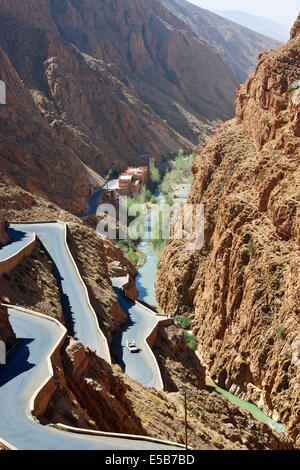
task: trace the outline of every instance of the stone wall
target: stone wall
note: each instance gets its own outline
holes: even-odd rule
[[[164,326],[164,327],[169,326],[173,323],[173,319],[169,318],[168,319],[162,320],[160,320],[147,338],[146,340],[150,348],[152,349],[156,340],[159,328],[159,327]]]
[[[21,261],[24,257],[29,256],[30,256],[36,244],[36,239],[33,240],[21,250],[14,255],[7,259],[0,261],[0,275],[1,277],[4,273],[9,274]]]

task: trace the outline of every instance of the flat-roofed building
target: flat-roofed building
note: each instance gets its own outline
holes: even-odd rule
[[[146,182],[148,171],[148,167],[128,167],[126,171],[122,173],[119,177],[118,184],[118,188],[115,189],[119,195],[126,195],[135,194],[139,192],[143,184],[147,183]]]
[[[126,174],[131,175],[132,175],[134,179],[140,179],[142,184],[145,184],[146,182],[148,171],[148,167],[139,167],[133,168],[135,167],[130,167],[126,170]]]

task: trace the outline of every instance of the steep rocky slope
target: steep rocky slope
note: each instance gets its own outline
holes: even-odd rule
[[[265,50],[279,46],[279,42],[226,19],[209,11],[199,7],[185,0],[160,0],[165,7],[191,27],[196,34],[204,40],[219,53],[223,59],[235,72],[240,82],[244,82],[250,73],[252,73],[257,62],[257,58],[259,53]]]
[[[38,242],[30,256],[26,257],[8,274],[4,274],[0,278],[0,293],[4,296],[2,302],[31,309],[57,319],[65,325],[65,321],[62,310],[60,294],[55,277],[52,273],[52,263],[47,257],[43,246]]]
[[[0,159],[1,163],[0,170],[7,181],[13,182],[27,190],[53,202],[68,210],[76,213],[82,211],[85,207],[85,201],[92,187],[100,187],[104,180],[87,168],[72,149],[62,139],[40,114],[29,92],[24,85],[4,51],[0,47],[0,62],[1,78],[7,85],[7,106],[0,106],[0,130],[1,134],[0,147]]]
[[[210,393],[203,389],[204,371],[194,353],[185,350],[178,334],[178,356],[191,358],[195,368],[188,374],[181,375],[185,365],[177,358],[178,378],[182,385],[181,392],[168,393],[145,387],[121,373],[119,366],[110,366],[92,351],[71,339],[67,339],[60,356],[55,362],[54,367],[56,388],[43,415],[38,416],[42,423],[61,423],[77,427],[152,436],[161,439],[166,439],[183,443],[184,439],[184,412],[182,390],[188,391],[188,429],[189,443],[196,449],[292,449],[291,442],[281,435],[274,432],[267,426],[254,420],[249,413],[240,410],[215,393]],[[173,333],[172,347],[176,350],[176,340]]]
[[[128,163],[136,163],[140,161],[136,154],[150,152],[154,155],[164,155],[176,152],[179,146],[188,148],[199,141],[198,121],[205,119],[228,119],[234,115],[233,103],[237,80],[233,72],[211,48],[201,40],[182,22],[162,6],[158,0],[109,0],[88,0],[82,3],[75,0],[12,0],[2,0],[0,16],[1,26],[0,43],[25,85],[30,91],[39,111],[67,146],[84,162],[98,172],[109,167],[123,168]]]
[[[299,215],[300,185],[300,123],[299,91],[292,90],[299,76],[300,64],[300,15],[291,32],[291,39],[286,45],[261,54],[255,72],[238,91],[236,102],[236,119],[225,124],[216,136],[206,141],[193,165],[194,180],[188,202],[194,204],[201,203],[205,205],[205,244],[201,251],[187,251],[185,240],[171,240],[165,252],[156,280],[156,293],[160,306],[169,313],[185,313],[191,316],[193,330],[199,342],[199,351],[212,376],[219,384],[240,396],[253,401],[267,413],[287,425],[288,432],[299,445],[300,399],[300,347],[299,306],[300,295],[299,256],[300,219]]]
[[[287,42],[289,40],[290,32],[290,27],[285,23],[278,22],[262,16],[259,16],[237,10],[218,10],[212,9],[213,12],[236,23],[259,33],[270,38],[273,38],[283,43]]]
[[[112,241],[99,239],[96,231],[87,226],[78,218],[41,198],[33,195],[22,189],[0,173],[0,217],[5,216],[8,221],[47,221],[60,220],[68,223],[68,244],[80,272],[87,286],[91,302],[97,315],[100,326],[110,342],[112,335],[120,326],[126,322],[127,318],[117,301],[117,297],[112,287],[110,277],[116,265],[126,275],[135,273],[135,268],[124,256],[122,252]],[[44,247],[39,245],[34,251],[31,257],[26,258],[9,274],[0,279],[0,296],[6,298],[6,302],[26,307],[54,317],[69,326],[68,320],[71,312],[64,310],[62,317],[61,294],[58,290],[59,282],[55,269],[49,269],[54,266],[48,259]]]

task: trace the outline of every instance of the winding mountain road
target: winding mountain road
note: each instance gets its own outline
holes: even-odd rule
[[[124,372],[131,377],[143,384],[158,389],[163,389],[163,385],[161,376],[156,359],[146,340],[160,320],[168,319],[165,316],[158,317],[141,304],[133,301],[124,295],[123,291],[120,288],[120,284],[117,279],[112,279],[113,285],[118,297],[118,301],[122,308],[129,315],[129,322],[121,328],[114,338],[112,348],[118,358],[118,362]],[[139,353],[131,353],[127,348],[126,340],[135,339],[137,348],[139,349]]]
[[[8,356],[6,365],[0,368],[0,437],[17,449],[71,450],[86,449],[123,450],[121,449],[151,450],[178,449],[175,444],[141,439],[137,436],[99,435],[69,432],[49,426],[43,426],[32,416],[33,404],[33,396],[49,377],[52,372],[52,367],[49,363],[50,354],[62,335],[63,326],[48,317],[30,314],[24,310],[9,308],[10,321],[18,339],[17,344]],[[99,328],[95,313],[90,305],[86,289],[66,244],[66,224],[57,223],[12,224],[7,230],[13,242],[0,250],[0,260],[13,255],[33,240],[36,234],[42,242],[52,259],[59,274],[64,300],[68,305],[71,312],[74,336],[85,345],[93,348],[97,354],[110,362],[110,355],[106,339]],[[142,351],[137,355],[123,353],[126,372],[146,385],[161,388],[159,369],[152,352],[145,339],[159,320],[143,306],[134,303],[118,292],[121,304],[130,317],[129,328],[131,333],[140,338]],[[115,281],[115,288],[117,292],[120,281]],[[124,344],[122,339],[120,345]]]
[[[67,320],[70,334],[83,344],[88,346],[95,350],[99,356],[111,362],[109,350],[106,339],[99,327],[96,315],[90,304],[86,288],[82,280],[71,255],[69,254],[67,246],[65,242],[65,232],[66,228],[65,223],[59,223],[27,224],[11,224],[7,231],[12,240],[18,240],[21,233],[26,233],[28,237],[35,233],[43,244],[54,263],[63,294],[63,301],[65,308],[69,313]],[[10,246],[14,246],[13,242]]]
[[[60,327],[49,319],[42,318],[9,308],[10,321],[18,339],[17,345],[8,356],[7,365],[0,370],[0,402],[1,406],[0,437],[19,450],[126,450],[130,449],[143,450],[160,450],[176,448],[169,445],[129,438],[121,438],[114,436],[99,436],[63,431],[51,426],[43,426],[31,415],[31,397],[48,376],[49,372],[47,361],[47,357],[51,352],[54,344],[60,340],[62,332]]]
[[[5,260],[13,256],[33,241],[34,241],[35,237],[34,233],[28,233],[24,232],[20,229],[16,230],[10,228],[6,230],[12,241],[0,249],[0,261]]]
[[[109,181],[102,187],[92,192],[88,198],[87,197],[86,205],[86,209],[84,213],[80,215],[79,214],[79,218],[95,215],[100,201],[101,196],[104,190],[116,188],[118,180],[114,179]]]

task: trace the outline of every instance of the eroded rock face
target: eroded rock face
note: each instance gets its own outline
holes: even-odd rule
[[[59,1],[14,0],[14,2],[3,0],[0,14],[1,24],[0,43],[32,96],[38,109],[34,112],[44,117],[55,134],[84,162],[98,172],[111,167],[122,169],[129,163],[140,164],[139,153],[150,152],[154,156],[173,154],[181,147],[190,148],[192,143],[197,143],[202,134],[194,123],[200,119],[226,119],[232,117],[235,90],[238,82],[233,72],[211,48],[201,40],[182,22],[165,9],[158,0],[89,0],[81,3],[75,0]]]
[[[205,389],[205,369],[201,364],[195,353],[186,344],[183,330],[180,326],[172,325],[167,327],[160,327],[158,331],[158,335],[153,348],[153,351],[157,359],[162,375],[164,385],[164,389],[168,392],[179,392],[184,393],[186,384],[190,384],[199,390]]]
[[[1,141],[0,145],[1,159],[1,172],[8,184],[14,183],[30,192],[49,200],[74,213],[80,213],[85,207],[85,202],[91,187],[101,186],[103,180],[84,165],[77,155],[63,140],[41,115],[33,100],[31,95],[24,85],[4,51],[0,47],[0,59],[1,77],[7,87],[7,106],[0,106],[0,123]]]
[[[300,218],[299,210],[300,190],[300,139],[297,133],[299,122],[299,106],[292,102],[289,87],[298,77],[300,65],[299,17],[291,33],[292,39],[285,45],[262,55],[255,72],[239,90],[236,101],[237,119],[227,123],[218,134],[208,141],[193,164],[194,180],[188,203],[203,203],[205,207],[205,245],[201,251],[188,252],[184,241],[171,240],[160,265],[156,283],[156,295],[161,307],[168,313],[189,313],[193,321],[192,325],[199,342],[199,351],[211,374],[219,384],[244,398],[252,400],[273,418],[285,422],[289,433],[299,444],[300,396],[299,341],[300,337],[299,322],[300,278],[299,274]]]
[[[262,35],[226,19],[206,9],[204,9],[185,0],[161,0],[162,3],[173,13],[186,23],[204,40],[213,47],[230,66],[235,72],[240,82],[242,84],[253,71],[257,61],[257,57],[260,52],[280,45],[280,42]]]
[[[282,151],[292,159],[298,158],[300,152],[299,135],[299,126],[300,114],[299,107],[293,99],[291,86],[299,79],[299,33],[296,35],[297,25],[295,22],[294,30],[291,40],[284,46],[260,54],[258,63],[255,72],[245,83],[239,87],[236,100],[236,117],[242,123],[244,135],[248,137],[261,149],[272,140],[272,148]]]
[[[60,422],[88,428],[96,428],[103,431],[133,434],[145,434],[139,418],[135,415],[131,403],[126,397],[128,387],[117,375],[113,374],[111,366],[89,349],[71,338],[67,343],[62,355],[62,363],[55,366],[55,376],[56,390],[48,406],[45,416],[40,419],[45,423],[49,420],[53,422]]]
[[[1,217],[0,220],[0,247],[8,243],[10,239],[10,238],[6,231],[5,232],[6,219],[3,217]]]

